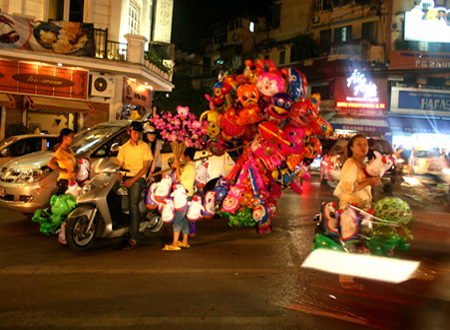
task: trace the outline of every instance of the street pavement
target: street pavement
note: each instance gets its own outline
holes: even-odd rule
[[[416,219],[410,251],[398,257],[420,261],[421,265],[414,278],[398,285],[369,280],[357,279],[365,288],[361,291],[348,290],[340,287],[337,275],[300,267],[302,262],[310,253],[315,231],[314,217],[323,201],[333,200],[332,191],[329,187],[320,185],[316,176],[304,184],[304,194],[300,196],[290,191],[284,191],[274,220],[272,233],[257,234],[254,228],[230,228],[225,219],[200,220],[197,224],[197,237],[190,239],[191,248],[177,252],[161,251],[162,243],[158,237],[141,239],[138,248],[125,252],[120,249],[121,239],[98,241],[92,249],[83,253],[76,253],[60,245],[55,236],[45,236],[39,232],[39,225],[12,211],[0,208],[0,329],[9,329],[225,329],[447,329],[449,318],[450,259],[448,253],[450,245],[450,219],[444,206],[414,204],[413,208]]]

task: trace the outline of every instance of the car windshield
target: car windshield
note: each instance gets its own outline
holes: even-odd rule
[[[75,154],[79,154],[95,148],[107,138],[113,135],[123,128],[120,126],[100,126],[85,130],[75,136],[75,141],[71,147]]]
[[[17,140],[17,137],[16,136],[12,136],[10,137],[9,137],[1,141],[0,142],[0,147],[7,144],[12,141],[15,140]]]
[[[424,158],[439,157],[439,153],[437,151],[425,150],[415,150],[414,152],[414,156],[420,158]]]
[[[389,143],[385,140],[369,139],[369,145],[370,149],[375,150],[385,155],[394,153],[393,152],[392,149]]]

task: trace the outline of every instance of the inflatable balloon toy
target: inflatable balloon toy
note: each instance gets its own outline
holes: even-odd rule
[[[321,208],[320,213],[315,216],[314,221],[318,221],[317,225],[319,232],[325,235],[333,237],[339,237],[339,222],[337,212],[337,202],[323,202]]]
[[[189,221],[196,221],[202,218],[202,212],[204,212],[204,208],[202,204],[202,199],[200,195],[199,194],[195,194],[192,198],[188,211],[186,215],[186,216]]]
[[[339,232],[341,240],[345,242],[356,239],[360,229],[359,222],[359,218],[357,212],[353,209],[349,207],[346,207],[342,210],[337,210],[339,222]]]
[[[32,220],[41,224],[40,229],[41,233],[46,235],[55,234],[60,227],[67,216],[77,205],[73,196],[69,195],[60,195],[62,196],[53,195],[50,200],[50,207],[44,210],[40,209],[35,212],[32,218]]]
[[[303,161],[304,165],[308,166],[317,156],[321,154],[322,150],[322,146],[321,145],[320,140],[314,137],[305,137],[303,143],[304,141],[304,148],[303,155],[304,157]]]
[[[382,177],[388,169],[389,170],[395,163],[395,161],[392,155],[387,156],[383,156],[380,152],[374,150],[374,154],[375,158],[369,161],[369,165],[368,163],[364,168],[364,172],[367,176],[372,177]]]
[[[241,170],[240,174],[236,183],[228,192],[222,203],[222,207],[221,211],[224,212],[235,213],[239,206],[239,201],[241,197],[242,192],[244,188],[242,187],[243,181],[247,174],[250,164],[250,160],[247,161],[243,166]]]
[[[303,150],[303,145],[304,129],[300,127],[293,126],[293,125],[289,123],[283,128],[283,133],[286,139],[290,143],[289,145],[285,144],[280,145],[281,152],[286,156],[294,154],[301,154]]]
[[[303,101],[307,93],[307,80],[304,74],[294,68],[288,68],[288,89],[287,94],[295,101]]]
[[[255,104],[251,104],[241,108],[238,112],[237,114],[236,123],[243,126],[248,125],[254,124],[262,121],[266,119],[264,117],[260,108],[259,105]],[[245,129],[244,132],[245,134]]]
[[[214,110],[208,110],[204,112],[203,112],[201,116],[200,117],[200,121],[204,121],[205,119],[208,123],[207,130],[207,135],[212,138],[217,137],[220,133],[221,132],[220,128],[217,123],[219,115],[219,112]]]
[[[78,169],[76,177],[76,181],[81,188],[90,178],[90,162],[88,158],[80,158],[82,159],[78,159]]]
[[[175,211],[174,202],[172,198],[168,197],[161,202],[160,210],[161,216],[162,221],[165,223],[169,223],[173,222],[175,215]]]
[[[156,190],[154,195],[156,200],[160,202],[162,202],[167,198],[169,197],[172,187],[172,185],[173,181],[171,176],[164,173],[163,172],[162,177],[162,178]]]
[[[256,136],[250,146],[250,149],[253,155],[257,157],[263,162],[264,166],[270,170],[274,169],[281,165],[283,159],[284,161],[284,156],[278,146],[278,145],[265,142],[265,140],[260,136]]]
[[[304,129],[307,130],[307,135],[313,135],[311,134],[318,135],[323,135],[328,136],[333,132],[333,128],[332,127],[322,116],[318,115],[316,119],[310,122],[310,126]]]
[[[242,75],[242,83],[245,83],[256,84],[258,77],[258,75],[256,71],[256,65],[251,61],[253,60],[246,60],[245,63],[245,67],[244,71]]]
[[[311,123],[317,118],[317,114],[312,103],[310,99],[300,102],[295,102],[292,106],[290,111],[288,115],[288,119],[292,125],[305,128],[309,127]]]
[[[205,192],[205,196],[203,200],[203,207],[202,214],[203,218],[208,219],[210,219],[214,216],[215,212],[216,196],[216,192],[212,191]]]
[[[194,183],[195,187],[199,189],[203,189],[206,185],[210,177],[210,173],[209,175],[208,170],[209,162],[204,162],[206,163],[200,163],[197,168],[196,171],[196,175]]]
[[[272,121],[276,123],[280,123],[287,119],[290,111],[294,102],[292,100],[287,94],[282,93],[278,93],[273,95],[266,107],[263,110],[264,115],[268,121]]]
[[[65,193],[66,194],[72,195],[75,199],[79,195],[82,189],[78,184],[76,181],[69,181],[68,188]]]
[[[239,108],[258,104],[259,98],[259,92],[256,86],[253,84],[246,83],[239,86],[237,90],[237,101],[235,105],[236,108]]]
[[[269,69],[272,71],[262,73],[257,79],[256,86],[261,95],[266,102],[276,94],[284,92],[285,83],[280,73],[276,70],[276,66],[275,68]]]
[[[182,184],[178,183],[173,185],[173,191],[171,195],[173,199],[174,207],[175,210],[180,212],[186,210],[188,206],[188,198],[186,192],[186,190]]]
[[[237,124],[237,119],[238,117],[235,109],[232,107],[227,110],[221,113],[218,118],[217,122],[222,131],[222,135],[225,139],[229,140],[233,137],[238,137],[243,134],[245,130],[245,126]]]
[[[159,182],[155,182],[151,184],[151,185],[146,196],[145,204],[148,209],[153,210],[157,209],[159,205],[159,203],[156,199],[154,194],[159,184]]]

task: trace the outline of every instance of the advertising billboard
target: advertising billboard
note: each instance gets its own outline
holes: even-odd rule
[[[364,72],[359,71],[358,69],[354,69],[347,77],[340,77],[336,78],[335,92],[336,108],[355,109],[361,109],[386,110],[386,93],[387,88],[385,79],[372,79]]]
[[[450,42],[450,10],[443,7],[435,7],[435,4],[433,0],[421,0],[419,5],[415,6],[412,10],[405,12],[405,20],[404,39],[410,41],[436,42],[445,43]]]

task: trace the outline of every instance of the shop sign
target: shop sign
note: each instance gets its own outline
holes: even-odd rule
[[[51,21],[47,22],[30,20],[24,17],[9,15],[1,10],[0,14],[1,30],[1,36],[0,48],[15,50],[16,49],[24,49],[30,51],[46,52],[64,54],[74,56],[82,56],[95,57],[94,25],[91,23],[84,23],[60,21]]]
[[[371,79],[357,69],[355,69],[348,78],[337,78],[335,90],[336,107],[340,108],[355,109],[385,109],[385,103],[380,101],[378,85],[382,85],[382,90],[385,94],[386,84],[382,84],[382,80],[375,82],[375,79]]]
[[[398,96],[398,108],[403,109],[419,109],[423,110],[446,111],[450,111],[450,93],[437,92],[425,91],[418,90],[410,91],[400,90]]]
[[[389,70],[393,70],[418,69],[446,69],[450,68],[450,55],[441,53],[425,53],[405,51],[391,51],[389,59],[390,61]]]
[[[433,0],[422,0],[419,5],[417,5],[411,10],[405,12],[405,24],[404,39],[412,41],[435,42],[446,43],[450,42],[450,10],[444,7],[435,7],[435,4]]]
[[[12,61],[8,61],[0,60],[0,68],[3,74],[0,77],[0,91],[34,95],[38,95],[67,98],[72,99],[87,99],[88,71],[65,68],[53,66]]]
[[[333,125],[333,128],[336,129],[346,130],[364,132],[381,133],[385,133],[387,130],[386,128],[382,127],[367,126],[357,125],[345,125],[342,124],[338,125]]]
[[[121,101],[125,104],[129,104],[141,106],[149,108],[151,105],[151,90],[145,85],[136,82],[136,81],[125,78],[124,79],[123,100]]]

